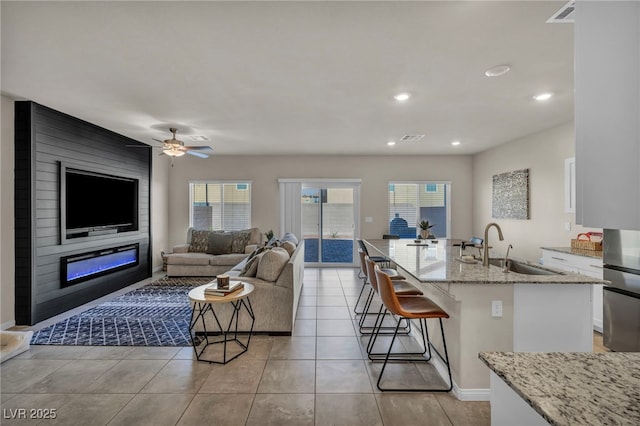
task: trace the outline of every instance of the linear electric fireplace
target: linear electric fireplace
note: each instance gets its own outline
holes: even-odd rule
[[[65,287],[118,271],[139,265],[139,243],[123,246],[63,257],[61,259],[61,286]]]

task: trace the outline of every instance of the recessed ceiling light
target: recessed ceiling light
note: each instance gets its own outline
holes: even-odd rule
[[[462,142],[455,140],[457,141],[453,141],[452,140],[451,145],[456,146],[460,145],[461,143]]]
[[[391,141],[387,142],[387,145],[390,146],[395,146],[396,144],[396,142],[394,141]]]
[[[504,65],[499,65],[491,68],[485,71],[485,76],[490,77],[496,77],[501,76],[505,74],[510,71],[511,67],[509,65],[503,64]]]
[[[400,93],[394,96],[394,98],[398,101],[405,101],[407,100],[412,96],[408,93]]]
[[[542,93],[538,94],[533,97],[536,101],[544,101],[550,99],[553,95],[553,93],[549,92],[545,92],[547,93]]]

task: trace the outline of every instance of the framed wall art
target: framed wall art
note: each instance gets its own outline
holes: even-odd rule
[[[529,213],[529,169],[524,169],[504,173],[493,176],[492,199],[492,218],[522,219],[526,220],[530,218]]]

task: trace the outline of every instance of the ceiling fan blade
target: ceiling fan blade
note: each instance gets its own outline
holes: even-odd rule
[[[213,149],[209,146],[185,146],[184,148],[187,150],[202,151],[207,150],[212,151]]]
[[[210,156],[207,154],[205,154],[201,152],[191,150],[187,150],[186,153],[188,154],[202,158],[207,158]]]

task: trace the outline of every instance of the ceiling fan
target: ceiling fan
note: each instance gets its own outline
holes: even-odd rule
[[[209,157],[208,153],[202,151],[212,151],[211,146],[185,146],[184,143],[176,138],[177,128],[171,128],[169,129],[172,134],[172,138],[163,141],[156,139],[152,140],[162,143],[162,147],[150,146],[153,148],[158,148],[162,149],[162,154],[172,157],[178,157],[182,156],[186,153],[201,158],[207,158]],[[128,145],[131,147],[144,147],[141,145]]]

